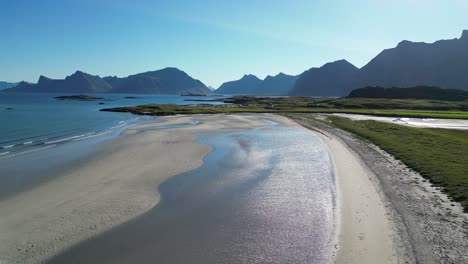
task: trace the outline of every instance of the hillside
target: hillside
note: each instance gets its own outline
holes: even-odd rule
[[[345,60],[340,60],[334,62],[328,63],[319,68],[312,68],[300,75],[293,88],[290,93],[290,95],[297,96],[342,96],[346,94],[347,88],[354,78],[359,69],[347,61]]]
[[[468,90],[468,31],[464,30],[460,39],[442,40],[431,43],[404,41],[400,42],[395,48],[384,50],[359,71],[356,78],[351,87],[357,88],[368,86],[395,87],[412,87],[421,85],[442,87],[443,88],[452,88]]]
[[[244,75],[241,79],[233,81],[226,82],[221,85],[215,92],[221,94],[252,94],[252,91],[256,89],[262,82],[263,81],[254,75],[248,74],[249,75]]]

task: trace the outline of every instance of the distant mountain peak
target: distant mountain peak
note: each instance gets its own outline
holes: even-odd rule
[[[460,38],[460,40],[468,41],[468,30],[463,30],[462,34]]]
[[[50,81],[51,79],[43,75],[40,75],[38,81],[38,83]]]
[[[413,42],[407,40],[403,40],[399,42],[397,46],[398,47],[402,47],[407,46],[413,44]]]
[[[352,64],[345,59],[340,59],[342,60],[337,60],[331,63],[340,64]]]
[[[244,79],[260,79],[258,77],[252,74],[246,74],[241,78]]]
[[[321,68],[338,67],[343,67],[355,69],[357,70],[358,68],[356,66],[344,59],[340,59],[342,60],[339,60],[331,62],[324,64]]]

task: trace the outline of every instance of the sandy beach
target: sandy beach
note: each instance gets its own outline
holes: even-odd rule
[[[263,125],[260,121],[240,116],[227,116],[221,115],[216,117],[202,116],[197,117],[202,123],[196,126],[181,127],[172,129],[150,130],[139,130],[151,126],[170,126],[176,124],[184,125],[192,121],[192,117],[176,117],[164,118],[163,122],[143,125],[126,130],[120,137],[100,145],[97,153],[78,167],[63,171],[52,180],[30,190],[0,201],[0,263],[38,263],[78,242],[100,233],[139,215],[154,207],[159,201],[157,186],[170,177],[196,168],[201,166],[203,157],[210,151],[210,146],[193,143],[196,132],[211,130],[242,129]]]
[[[376,146],[360,139],[352,134],[331,126],[310,120],[298,119],[298,123],[308,128],[321,133],[331,150],[331,154],[337,167],[337,179],[340,190],[338,194],[341,202],[340,208],[345,210],[340,213],[341,217],[342,228],[339,232],[338,246],[337,262],[352,263],[352,257],[363,252],[371,253],[363,248],[382,250],[381,245],[386,248],[381,257],[376,256],[378,261],[372,263],[391,263],[397,260],[401,263],[466,263],[468,259],[466,251],[468,247],[468,234],[467,229],[468,215],[464,213],[461,205],[453,203],[449,197],[438,188],[429,183],[419,174]],[[344,148],[346,152],[351,153],[354,158],[349,157],[350,164],[358,162],[368,176],[367,180],[361,174],[361,180],[370,181],[374,187],[366,191],[359,188],[354,188],[354,192],[373,192],[375,200],[380,197],[375,207],[367,212],[374,212],[366,218],[371,221],[381,218],[385,211],[385,224],[376,224],[384,229],[374,229],[371,233],[377,232],[386,233],[385,240],[378,243],[366,245],[365,238],[357,240],[352,228],[345,228],[353,226],[353,216],[359,218],[362,212],[366,212],[366,196],[362,201],[350,200],[349,192],[354,180],[359,180],[359,177],[351,177],[348,182],[344,175],[352,175],[356,170],[345,171],[340,175],[340,170],[345,169],[346,165],[340,166],[340,159],[345,156],[337,155],[340,148]],[[392,250],[394,255],[392,259],[384,259]],[[357,223],[356,228],[366,228]],[[368,201],[375,204],[376,201]]]
[[[88,161],[78,167],[65,170],[52,180],[0,202],[0,233],[0,262],[39,263],[79,242],[101,233],[138,216],[153,208],[159,201],[158,186],[171,177],[194,169],[203,165],[203,158],[212,148],[208,145],[193,143],[197,132],[245,129],[266,125],[263,121],[244,115],[199,115],[167,117],[161,122],[142,125],[128,129],[119,138],[103,143]],[[390,188],[380,174],[389,172],[376,170],[376,166],[390,170],[395,170],[388,156],[378,164],[372,164],[368,161],[384,155],[368,149],[358,149],[349,144],[360,142],[346,136],[337,136],[340,132],[320,125],[298,121],[320,136],[329,149],[330,156],[333,161],[337,188],[337,209],[336,240],[331,250],[336,263],[418,263],[437,263],[437,256],[444,255],[438,251],[428,252],[432,245],[427,236],[419,233],[425,227],[438,232],[454,232],[460,229],[440,228],[430,217],[423,223],[430,223],[423,226],[413,218],[418,210],[405,208],[395,202],[395,190]],[[293,126],[299,126],[293,121],[279,115],[256,114],[258,116]],[[451,243],[456,247],[451,252],[451,260],[459,258],[463,237]],[[360,151],[365,151],[370,156],[365,159]],[[200,121],[194,126],[194,120]],[[428,193],[420,192],[424,196]]]

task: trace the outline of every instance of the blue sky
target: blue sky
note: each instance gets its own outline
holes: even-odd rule
[[[327,62],[345,58],[360,68],[383,49],[393,47],[403,40],[432,42],[436,40],[458,38],[463,29],[468,29],[468,0],[394,0],[390,1],[370,0],[282,0],[217,1],[213,0],[169,0],[165,1],[133,0],[54,0],[0,0],[0,80],[17,81],[24,80],[36,82],[40,74],[53,78],[63,78],[78,69],[92,74],[126,76],[130,74],[172,66],[179,68],[208,85],[219,86],[222,82],[240,78],[244,73],[251,73],[263,78],[268,74],[275,75],[280,71],[290,74],[298,74],[309,68],[319,66]]]

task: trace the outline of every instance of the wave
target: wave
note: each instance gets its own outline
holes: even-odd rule
[[[56,144],[44,147],[32,149],[20,152],[14,153],[10,154],[12,155],[4,156],[0,157],[0,159],[3,159],[12,157],[24,154],[35,152],[37,151],[46,149],[51,148],[57,146],[55,145]],[[6,152],[6,154],[8,154],[11,152]]]
[[[28,153],[50,148],[57,145],[66,144],[67,142],[78,141],[97,137],[113,133],[117,133],[124,129],[140,123],[142,119],[138,118],[133,118],[128,120],[115,122],[112,126],[100,130],[83,133],[76,135],[77,134],[70,133],[59,135],[51,136],[51,134],[45,135],[44,134],[31,137],[24,137],[23,140],[15,140],[9,144],[4,146],[0,146],[0,149],[12,149],[9,151],[0,152],[0,159],[2,159]]]

